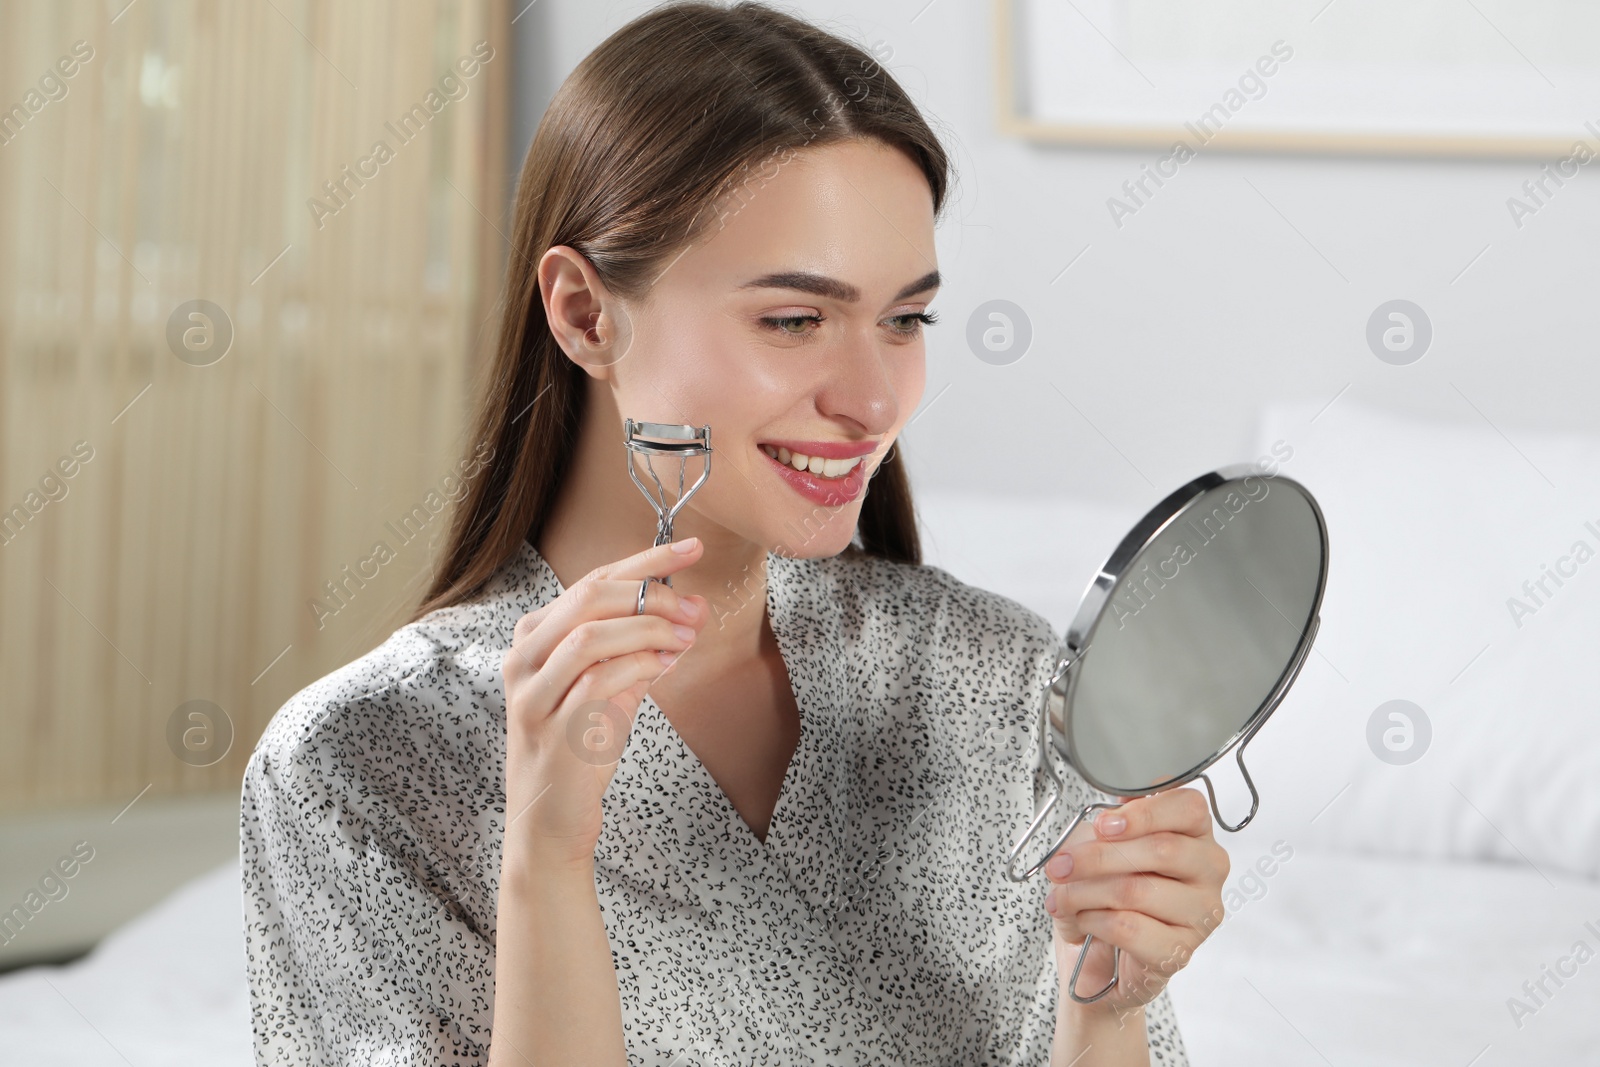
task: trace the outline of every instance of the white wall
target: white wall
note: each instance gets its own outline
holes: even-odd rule
[[[1596,427],[1600,386],[1594,318],[1600,178],[1584,170],[1518,230],[1505,204],[1540,169],[1536,164],[1201,153],[1119,230],[1105,202],[1161,152],[1084,150],[1028,144],[996,133],[994,10],[976,0],[805,0],[788,8],[868,44],[884,41],[894,50],[886,65],[925,110],[956,160],[958,186],[938,235],[945,286],[934,304],[944,319],[930,330],[928,405],[904,436],[918,487],[992,492],[1068,491],[1140,508],[1205,468],[1249,458],[1257,408],[1272,400],[1352,400],[1493,426],[1513,442],[1520,426]],[[550,90],[600,39],[652,4],[540,0],[516,25],[553,77],[531,104],[540,109]],[[966,320],[980,303],[995,297],[1021,305],[1034,325],[1032,348],[1015,364],[992,367],[976,359],[965,344]],[[1366,321],[1379,303],[1411,299],[1431,317],[1435,336],[1426,357],[1407,367],[1381,363],[1365,344]]]

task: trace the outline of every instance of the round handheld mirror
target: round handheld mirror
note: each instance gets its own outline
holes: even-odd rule
[[[1259,810],[1259,796],[1243,761],[1244,748],[1283,698],[1298,674],[1314,641],[1329,566],[1326,523],[1316,500],[1301,484],[1247,464],[1215,470],[1191,481],[1158,503],[1126,536],[1093,579],[1069,628],[1039,709],[1036,784],[1051,783],[1048,797],[1038,801],[1034,819],[1006,860],[1008,878],[1021,882],[1038,872],[1082,820],[1117,803],[1087,803],[1042,854],[1019,873],[1016,866],[1065,790],[1054,756],[1062,757],[1094,790],[1120,797],[1144,796],[1203,778],[1217,822],[1228,831],[1242,830]],[[1207,769],[1232,748],[1251,796],[1250,810],[1234,825],[1223,819]],[[1097,993],[1081,997],[1075,987],[1093,937],[1086,938],[1068,987],[1075,1002],[1091,1003],[1108,994],[1117,984],[1121,950],[1114,947],[1112,979]]]

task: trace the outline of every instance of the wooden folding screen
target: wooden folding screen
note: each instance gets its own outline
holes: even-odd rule
[[[491,343],[506,216],[504,137],[510,57],[507,7],[497,0],[134,0],[0,3],[0,812],[232,788],[264,723],[291,693],[385,638],[415,600],[443,522],[429,506],[454,483],[474,365]]]

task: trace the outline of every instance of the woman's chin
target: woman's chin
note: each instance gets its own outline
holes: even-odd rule
[[[770,551],[791,558],[820,558],[834,556],[845,550],[853,540],[860,508],[852,506],[835,510],[819,523],[819,518],[814,512],[799,516],[773,539],[768,542]]]

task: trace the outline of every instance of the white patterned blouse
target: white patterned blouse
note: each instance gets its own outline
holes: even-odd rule
[[[1043,878],[1017,885],[1003,875],[1005,853],[1033,815],[1032,718],[1060,641],[1047,620],[1011,599],[961,582],[944,570],[848,553],[810,560],[769,554],[766,606],[801,714],[801,736],[763,844],[652,701],[644,699],[603,801],[604,829],[595,854],[595,881],[619,983],[630,1064],[652,1067],[711,1065],[1047,1065],[1058,985]],[[302,690],[277,712],[250,758],[242,789],[241,842],[247,966],[258,1064],[485,1064],[491,1036],[498,886],[504,827],[505,704],[500,665],[518,617],[563,592],[547,562],[526,542],[479,597],[402,627],[376,649]],[[1188,1064],[1166,992],[1145,1012],[1153,1065]],[[1074,774],[1079,800],[1094,796]]]

